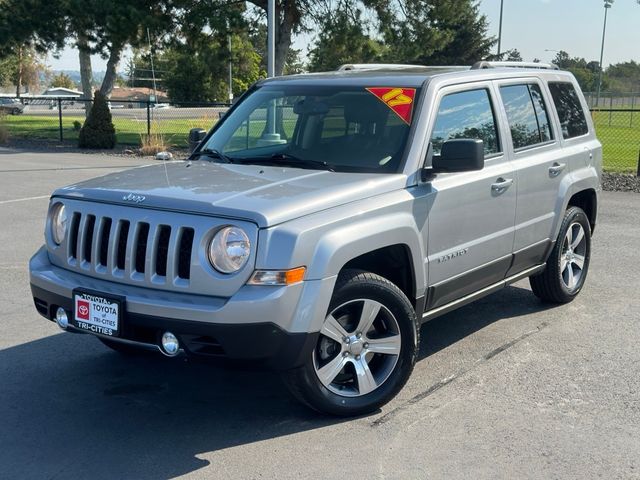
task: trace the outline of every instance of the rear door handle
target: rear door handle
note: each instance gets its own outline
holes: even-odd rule
[[[496,182],[491,185],[491,191],[498,194],[502,193],[508,189],[513,183],[513,179],[506,179],[502,177],[499,177]]]
[[[549,173],[551,177],[554,177],[560,174],[566,167],[566,163],[562,163],[554,162],[554,164],[550,167],[549,168]]]

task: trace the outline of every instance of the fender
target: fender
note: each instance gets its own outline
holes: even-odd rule
[[[569,201],[575,194],[585,190],[595,190],[597,200],[601,188],[598,173],[595,167],[589,166],[571,172],[563,177],[561,183],[559,193],[556,203],[556,211],[560,213],[555,216],[552,232],[553,232],[552,240],[556,239],[560,229],[564,213],[568,207]]]
[[[260,231],[259,236],[256,268],[273,269],[294,268],[300,266],[307,266],[305,280],[321,280],[337,275],[347,262],[363,254],[388,246],[399,244],[408,247],[414,275],[415,295],[422,294],[426,288],[425,253],[421,230],[426,224],[426,219],[416,219],[413,204],[417,199],[409,192],[404,189],[387,194],[335,208],[266,229]]]

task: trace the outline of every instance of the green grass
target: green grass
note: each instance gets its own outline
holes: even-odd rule
[[[59,140],[59,121],[57,117],[26,115],[7,116],[5,122],[11,137],[18,138]],[[198,119],[172,119],[153,121],[151,127],[152,133],[158,133],[162,134],[167,145],[181,147],[186,147],[188,142],[188,133],[191,128],[201,127],[207,129],[216,121],[212,118],[204,118]],[[139,120],[128,118],[113,117],[118,143],[122,145],[140,145],[141,137],[147,133],[146,119]],[[78,134],[73,125],[74,121],[84,122],[84,116],[62,116],[63,140],[78,140]]]
[[[636,172],[640,147],[640,112],[593,112],[592,117],[596,126],[596,133],[603,146],[604,170],[615,172]],[[55,140],[59,138],[58,117],[52,116],[17,115],[19,116],[7,116],[5,121],[10,137]],[[216,122],[217,117],[205,116],[195,119],[165,119],[152,122],[152,132],[163,134],[166,145],[178,147],[186,147],[188,133],[191,128],[199,127],[207,129]],[[146,118],[138,120],[130,118],[120,118],[116,116],[114,120],[118,143],[122,145],[140,145],[141,136],[147,133]],[[251,123],[249,132],[242,128],[238,132],[235,141],[237,148],[246,148],[247,132],[250,147],[262,132],[265,122],[257,120]],[[73,121],[84,122],[84,116],[63,116],[63,139],[68,140],[77,140],[79,133],[73,129]],[[285,120],[285,130],[291,135],[294,126],[292,120]]]
[[[596,135],[603,145],[603,156],[604,170],[613,172],[628,173],[637,171],[638,160],[640,149],[640,112],[592,112],[592,116],[596,129]]]

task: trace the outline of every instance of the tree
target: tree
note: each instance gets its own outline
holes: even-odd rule
[[[323,71],[334,70],[342,64],[351,63],[368,63],[380,61],[383,56],[384,46],[378,41],[371,38],[365,30],[367,23],[363,18],[363,13],[354,0],[342,0],[334,10],[325,12],[320,18],[318,38],[310,52],[310,57],[309,67],[310,71]]]
[[[322,3],[315,0],[276,0],[275,3],[276,30],[275,35],[275,76],[282,75],[285,69],[286,60],[291,48],[293,35],[305,30],[304,19],[311,18],[312,8],[316,3]],[[261,9],[266,15],[267,9],[267,0],[247,0],[252,4]]]
[[[20,48],[34,51],[40,54],[63,47],[66,34],[65,20],[61,13],[61,0],[0,0],[0,59],[16,54]]]
[[[42,61],[41,57],[33,47],[17,47],[15,53],[6,56],[0,60],[0,86],[16,86],[16,96],[20,97],[24,90],[31,91],[37,90],[40,84],[40,78],[43,73],[46,73],[46,67]]]
[[[115,128],[112,119],[111,113],[109,110],[106,97],[98,90],[95,93],[93,105],[91,111],[79,133],[79,148],[102,149],[111,149],[115,147],[116,141]]]
[[[158,58],[164,63],[166,70],[163,76],[163,83],[172,101],[214,101],[223,102],[228,100],[228,65],[230,59],[233,67],[232,91],[235,97],[241,94],[264,74],[260,69],[260,58],[253,48],[247,35],[232,35],[231,57],[229,58],[228,39],[223,35],[201,32],[198,39],[192,38],[188,44],[174,46],[167,50]]]
[[[488,56],[496,39],[487,36],[488,23],[485,16],[479,14],[478,4],[472,0],[398,0],[394,2],[383,0],[363,0],[364,4],[375,11],[379,22],[379,30],[387,49],[386,60],[393,63],[438,64],[444,65],[472,63]]]
[[[266,77],[267,67],[267,27],[260,18],[253,18],[249,17],[247,24],[249,34],[249,38],[253,48],[260,58],[260,69]],[[285,62],[282,74],[287,75],[305,72],[305,66],[300,57],[301,51],[290,47],[285,59]]]
[[[70,89],[74,89],[77,87],[75,83],[71,78],[71,77],[63,72],[61,72],[51,78],[50,87],[58,87]]]
[[[571,57],[566,51],[562,50],[558,52],[552,62],[561,69],[570,71],[576,78],[583,91],[595,91],[597,88],[599,72],[599,62],[587,62],[584,58],[578,57]],[[603,88],[608,88],[608,81],[606,77],[603,77]]]
[[[622,93],[637,92],[639,88],[640,70],[640,64],[632,60],[631,61],[623,62],[609,66],[606,71],[606,76],[610,84],[610,89]]]
[[[432,64],[441,65],[465,65],[472,64],[489,56],[493,46],[496,42],[495,38],[488,36],[488,23],[485,15],[479,14],[479,5],[473,0],[442,0],[429,3],[434,3],[434,27],[443,30],[451,40],[441,49],[428,59]]]
[[[514,48],[505,52],[506,54],[506,61],[522,62],[524,60],[523,59],[519,50]]]
[[[45,51],[62,47],[68,39],[75,40],[80,52],[82,81],[85,94],[91,82],[91,69],[88,54],[101,54],[107,61],[107,68],[100,89],[104,96],[109,96],[115,83],[117,67],[124,49],[126,45],[138,46],[147,43],[147,32],[159,36],[167,34],[174,24],[178,11],[188,11],[189,5],[201,3],[197,0],[3,0],[3,5],[0,11],[0,48],[12,50],[25,44],[41,51]]]

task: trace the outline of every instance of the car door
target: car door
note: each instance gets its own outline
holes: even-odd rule
[[[515,168],[518,185],[517,192],[517,205],[515,218],[514,261],[507,275],[512,275],[543,262],[551,245],[552,233],[556,220],[561,182],[569,172],[568,163],[564,157],[549,109],[549,97],[543,83],[535,78],[497,82],[509,128],[511,160]]]
[[[437,109],[429,131],[434,155],[438,155],[443,141],[458,138],[478,138],[483,140],[485,151],[485,166],[481,171],[436,174],[431,182],[432,202],[428,217],[427,262],[430,284],[427,294],[427,309],[434,309],[502,280],[511,264],[516,203],[516,190],[514,169],[505,153],[499,127],[503,121],[497,114],[495,89],[490,81],[445,88],[436,97]]]

